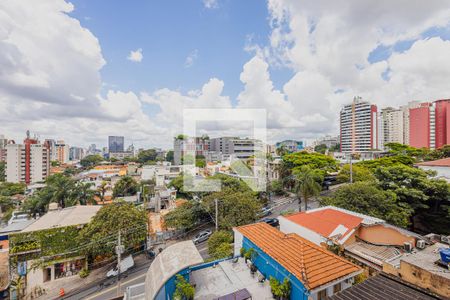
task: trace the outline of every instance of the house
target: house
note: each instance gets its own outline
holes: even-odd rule
[[[2,299],[2,292],[7,290],[10,283],[9,268],[9,236],[14,233],[19,232],[28,226],[35,221],[34,219],[22,218],[18,218],[14,219],[12,218],[11,222],[7,226],[0,229],[0,299]]]
[[[417,241],[425,239],[422,236],[407,230],[391,225],[381,219],[354,212],[340,208],[331,206],[326,206],[285,216],[278,217],[280,224],[280,230],[285,233],[295,233],[317,245],[325,247],[333,245],[337,246],[347,256],[352,258],[376,271],[382,271],[384,261],[395,259],[412,250],[416,245]]]
[[[92,219],[102,206],[74,206],[62,209],[55,209],[55,207],[51,207],[48,213],[33,222],[20,231],[9,235],[9,251],[11,270],[11,277],[16,279],[20,277],[24,282],[21,293],[33,296],[43,290],[50,287],[55,280],[68,280],[70,283],[70,278],[78,274],[81,269],[85,267],[87,258],[78,251],[79,247],[75,240],[79,230]]]
[[[355,276],[363,272],[361,268],[346,260],[294,233],[286,234],[262,222],[234,228],[234,256],[238,255],[243,247],[248,251],[251,247],[256,253],[253,262],[259,271],[266,278],[273,277],[282,282],[285,278],[289,279],[291,286],[290,299],[309,299],[320,300],[352,285]]]
[[[450,183],[450,158],[443,158],[445,159],[441,159],[433,161],[423,162],[415,164],[415,166],[423,170],[428,171],[432,171],[436,172],[436,177],[434,178],[441,178],[445,180]]]
[[[407,282],[425,289],[439,295],[444,298],[450,298],[450,260],[447,256],[447,261],[443,260],[440,252],[445,249],[449,250],[449,244],[444,244],[438,242],[428,247],[409,253],[394,260],[384,262],[383,267],[383,272],[397,276]]]
[[[382,272],[381,274],[370,278],[359,284],[353,286],[330,297],[329,300],[360,300],[373,299],[396,300],[415,300],[419,299],[424,300],[430,300],[441,299],[427,291],[411,285],[397,277],[391,276]]]

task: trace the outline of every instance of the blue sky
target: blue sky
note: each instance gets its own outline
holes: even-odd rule
[[[229,95],[233,101],[242,89],[242,84],[238,78],[243,66],[254,54],[243,50],[250,36],[255,44],[267,44],[270,31],[267,7],[263,1],[257,0],[235,1],[221,1],[216,8],[207,9],[201,1],[133,1],[133,5],[126,1],[93,0],[76,0],[72,2],[76,8],[70,15],[75,17],[99,39],[103,56],[107,63],[101,70],[102,80],[107,84],[106,89],[115,88],[125,90],[152,92],[157,89],[166,88],[183,92],[200,88],[209,78],[216,77],[225,82],[224,94]],[[273,68],[273,84],[281,86],[292,73],[286,68]],[[130,51],[142,48],[144,58],[139,64],[125,59]],[[194,52],[198,54],[191,67],[185,67],[185,61],[188,55]]]
[[[339,131],[339,109],[357,95],[383,108],[387,106],[401,106],[412,100],[429,101],[450,97],[450,2],[443,0],[412,2],[405,0],[371,2],[369,10],[366,1],[356,0],[335,1],[321,0],[186,0],[173,1],[52,0],[0,0],[0,51],[5,59],[0,61],[0,133],[20,141],[28,129],[44,138],[65,139],[69,144],[85,146],[91,143],[105,144],[108,135],[123,135],[145,147],[171,147],[172,137],[182,131],[183,110],[191,108],[254,108],[267,110],[269,143],[291,138],[310,141],[325,135],[336,135]],[[131,52],[142,48],[143,59],[139,62],[127,59]],[[211,8],[206,7],[205,2],[218,4]],[[217,132],[211,135],[225,135],[230,133]],[[190,66],[185,65],[190,55]]]

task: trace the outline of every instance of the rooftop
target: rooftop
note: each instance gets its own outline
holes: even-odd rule
[[[17,232],[18,232],[24,229],[37,220],[33,219],[28,219],[30,220],[24,219],[26,220],[17,221],[10,224],[5,227],[1,228],[0,229],[0,235],[6,235],[10,233]]]
[[[397,247],[376,245],[371,244],[361,241],[359,241],[345,247],[345,250],[351,254],[354,254],[365,259],[366,260],[378,266],[382,266],[383,262],[395,259],[400,257],[404,254]]]
[[[371,299],[400,300],[415,300],[419,299],[424,300],[440,299],[433,296],[418,288],[396,278],[384,274],[380,274],[370,278],[361,283],[344,290],[328,298],[331,300],[348,300]]]
[[[424,269],[441,277],[445,278],[450,279],[450,270],[436,264],[436,262],[440,259],[439,248],[447,248],[450,246],[440,243],[436,243],[422,250],[418,251],[414,253],[406,254],[400,258],[400,260],[416,266],[422,269]]]
[[[450,167],[450,158],[443,158],[445,159],[441,159],[432,161],[423,162],[415,164],[415,165],[420,166],[428,166],[445,167]]]
[[[22,232],[27,232],[43,230],[52,228],[69,226],[76,225],[85,224],[89,223],[92,217],[95,216],[98,211],[102,206],[96,205],[90,205],[86,206],[74,206],[58,210],[50,211],[22,230]]]
[[[360,271],[359,267],[336,255],[295,234],[285,234],[265,223],[256,223],[235,228],[263,251],[281,265],[298,279],[310,290],[340,278]]]
[[[245,263],[241,257],[236,263],[231,260],[222,261],[214,267],[205,268],[194,271],[191,274],[191,282],[196,285],[195,299],[203,300],[215,299],[246,289],[253,299],[272,299],[270,284],[267,280],[262,283],[258,282],[257,276],[252,276],[249,271],[249,267]],[[237,299],[234,297],[230,297],[226,299]]]
[[[145,291],[146,299],[153,299],[164,284],[166,282],[173,276],[188,267],[202,263],[203,260],[193,242],[189,240],[180,242],[179,242],[166,248],[158,255],[156,257],[148,269],[145,281]]]
[[[357,213],[333,206],[326,206],[304,212],[301,212],[285,216],[285,218],[301,226],[311,230],[319,234],[324,237],[338,237],[339,240],[344,241],[349,234],[361,224],[370,225],[380,223],[384,223],[385,221],[380,219]]]

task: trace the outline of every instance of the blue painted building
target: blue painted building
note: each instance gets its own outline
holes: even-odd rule
[[[303,150],[305,146],[303,142],[304,141],[288,140],[284,140],[286,141],[278,142],[276,143],[276,147],[277,149],[283,147],[285,147],[288,152],[297,152]]]

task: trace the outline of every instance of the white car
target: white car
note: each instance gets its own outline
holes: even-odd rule
[[[134,261],[131,255],[121,260],[120,265],[120,272],[123,273],[128,270],[134,266]],[[107,278],[114,277],[118,275],[118,266],[114,267],[114,268],[107,272]]]
[[[193,240],[194,244],[197,244],[202,242],[208,240],[211,235],[212,235],[212,231],[210,230],[205,230],[196,235]]]

